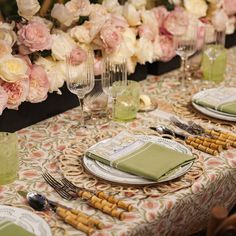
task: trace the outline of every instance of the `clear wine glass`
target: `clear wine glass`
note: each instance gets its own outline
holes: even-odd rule
[[[122,59],[117,62],[113,60],[112,61],[109,57],[105,57],[103,61],[102,82],[102,86],[104,93],[106,93],[112,100],[112,119],[115,119],[116,110],[116,101],[118,96],[123,93],[127,85],[127,63],[125,59]]]
[[[93,88],[95,83],[94,78],[94,70],[93,55],[91,51],[88,51],[86,55],[86,59],[84,62],[77,64],[74,63],[70,56],[67,56],[66,64],[67,66],[67,73],[68,75],[66,83],[67,83],[67,87],[71,93],[75,94],[78,98],[80,103],[81,110],[80,127],[81,128],[86,128],[85,126],[84,111],[84,98],[86,94],[90,92]]]
[[[210,30],[205,32],[209,32],[206,34],[204,50],[204,56],[205,56],[209,59],[210,63],[209,68],[209,80],[212,80],[213,65],[216,60],[222,53],[224,49],[225,41],[225,31],[218,31],[214,28]]]
[[[188,75],[187,74],[187,62],[188,58],[194,54],[196,52],[197,48],[197,33],[198,27],[197,22],[193,21],[195,22],[189,23],[188,28],[185,34],[176,36],[175,37],[176,50],[176,54],[180,56],[181,60],[181,73],[180,77],[181,87],[182,90],[186,90],[186,83]]]

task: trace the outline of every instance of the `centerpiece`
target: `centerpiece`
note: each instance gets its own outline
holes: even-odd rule
[[[51,116],[78,105],[77,99],[67,91],[64,85],[67,78],[65,66],[67,54],[74,58],[75,63],[83,63],[86,57],[87,50],[93,50],[95,63],[94,70],[96,75],[101,74],[101,62],[104,55],[118,62],[121,58],[126,58],[128,71],[131,76],[139,66],[158,61],[167,62],[175,57],[175,49],[174,36],[183,34],[192,20],[198,20],[198,47],[202,46],[204,39],[204,28],[206,24],[208,28],[226,27],[226,34],[233,34],[235,26],[236,0],[217,1],[193,0],[166,0],[153,2],[146,0],[126,0],[123,5],[116,0],[105,0],[98,3],[93,3],[86,0],[55,1],[45,0],[41,3],[37,0],[16,0],[17,16],[11,17],[10,13],[1,12],[0,31],[0,130],[15,130]],[[16,127],[6,128],[6,124],[18,115],[27,117],[27,121]],[[35,120],[30,118],[36,111]],[[46,108],[46,112],[43,116],[41,111]],[[34,106],[37,111],[30,110]],[[47,110],[53,107],[54,111]],[[3,5],[5,0],[0,0]]]

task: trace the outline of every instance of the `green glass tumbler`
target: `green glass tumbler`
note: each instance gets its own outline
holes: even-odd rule
[[[139,110],[140,98],[140,85],[139,83],[135,81],[130,80],[128,81],[127,82],[127,86],[124,92],[120,95],[117,98],[115,110],[115,120],[120,121],[128,121],[136,118],[138,110]]]
[[[205,49],[208,50],[210,46],[211,47],[215,48],[212,50],[219,50],[218,54],[215,59],[216,60],[211,60],[208,55],[204,52],[203,55],[202,60],[201,69],[203,73],[203,79],[217,83],[219,83],[223,81],[226,68],[227,56],[227,52],[225,48],[223,48],[217,49],[218,46],[214,45],[207,45],[209,46]]]
[[[18,160],[17,145],[17,137],[16,133],[12,133],[2,132],[0,134],[0,164],[1,162],[0,169],[0,185],[8,184],[12,182],[17,179],[19,162]]]

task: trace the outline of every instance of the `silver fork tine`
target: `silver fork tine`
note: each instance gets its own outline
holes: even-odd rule
[[[45,180],[59,195],[63,198],[67,200],[71,200],[76,198],[69,193],[63,189],[63,185],[55,179],[49,174],[45,172],[42,175]]]
[[[64,178],[61,180],[64,185],[69,188],[73,191],[77,191],[79,188],[72,183],[68,180],[65,178]]]

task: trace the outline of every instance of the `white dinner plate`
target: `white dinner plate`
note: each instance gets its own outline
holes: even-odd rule
[[[100,178],[110,182],[128,185],[145,185],[158,183],[172,180],[181,176],[185,174],[191,167],[194,161],[179,167],[167,175],[160,178],[157,182],[124,172],[111,167],[100,162],[84,156],[83,159],[83,163],[87,171],[96,176]],[[187,154],[192,155],[191,151],[188,148],[181,144],[172,140],[162,138],[155,136],[137,135],[139,138],[165,146],[174,150]],[[105,143],[110,139],[106,139],[98,143]],[[96,143],[93,147],[97,145]]]
[[[193,102],[192,103],[193,107],[202,113],[213,118],[215,118],[227,121],[236,121],[236,116],[232,115],[231,117],[229,114],[226,114],[222,112],[217,112],[213,111],[214,109],[207,108],[199,105]]]
[[[213,93],[219,89],[220,88],[211,88],[213,89],[209,89],[202,91],[199,92],[192,97],[192,104],[195,109],[208,116],[219,119],[229,121],[236,121],[236,115],[227,113],[220,111],[215,110],[215,109],[202,106],[195,103],[194,100],[201,98],[205,96],[210,93]]]
[[[9,220],[25,229],[34,234],[37,236],[52,236],[51,231],[49,225],[39,216],[30,211],[23,209],[9,206],[1,205],[0,206],[0,221],[3,220]]]

